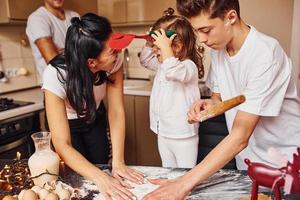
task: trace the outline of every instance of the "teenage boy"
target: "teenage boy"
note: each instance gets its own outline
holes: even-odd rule
[[[229,133],[206,157],[205,159],[185,175],[178,179],[169,181],[153,180],[153,184],[162,184],[158,189],[147,195],[144,199],[158,199],[171,200],[184,199],[193,188],[215,173],[235,157],[238,169],[247,169],[243,159],[248,158],[252,161],[272,165],[272,161],[267,154],[268,148],[275,147],[291,159],[293,154],[300,145],[300,100],[297,95],[296,84],[291,75],[292,67],[291,62],[280,45],[275,39],[261,33],[252,26],[245,23],[240,17],[239,0],[177,0],[177,8],[179,13],[187,17],[196,31],[200,41],[212,49],[211,59],[212,59],[210,74],[207,83],[213,93],[210,99],[195,102],[188,114],[190,120],[199,121],[200,111],[217,103],[241,94],[246,95],[246,102],[237,107],[226,112],[226,121]]]

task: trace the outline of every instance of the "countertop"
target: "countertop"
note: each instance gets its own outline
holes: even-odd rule
[[[215,200],[219,199],[226,200],[241,200],[241,198],[247,196],[250,192],[251,182],[245,172],[239,171],[221,170],[213,176],[208,180],[194,189],[187,199],[192,200],[201,199],[210,200]],[[89,200],[94,199],[101,199],[98,191],[95,185],[88,181],[83,178],[67,167],[65,167],[65,173],[60,172],[65,176],[61,176],[61,180],[65,183],[79,190],[79,194],[81,194],[80,199],[84,199]],[[183,175],[188,171],[185,169],[175,169],[158,167],[134,166],[132,167],[142,172],[149,178],[164,178],[173,179]],[[100,168],[109,174],[112,166],[106,165],[96,165]],[[8,163],[8,160],[0,160],[0,169],[2,169],[4,165]],[[0,195],[6,195],[6,193],[0,191]]]
[[[22,115],[28,113],[37,111],[42,110],[44,109],[43,96],[43,94],[39,86],[37,88],[25,90],[17,92],[2,94],[0,94],[0,97],[12,98],[15,100],[23,101],[34,102],[34,104],[29,105],[13,109],[6,111],[0,112],[0,121],[3,120]],[[124,88],[124,95],[145,96],[150,96],[152,87],[152,84],[146,85],[148,86],[137,88]],[[203,83],[198,85],[201,93],[201,95],[206,95],[207,91],[207,88]]]
[[[15,92],[3,94],[0,94],[0,98],[12,98],[15,100],[31,102],[35,103],[30,105],[24,106],[6,111],[0,112],[0,121],[3,120],[29,113],[41,110],[45,109],[44,108],[43,97],[43,93],[39,87],[36,88]],[[124,94],[127,95],[148,96],[150,96],[152,85],[149,85],[144,87],[131,89],[124,89]]]
[[[185,199],[192,200],[197,200],[201,199],[210,200],[216,200],[220,199],[225,200],[241,200],[242,198],[250,195],[251,187],[252,183],[249,177],[247,176],[246,171],[230,170],[220,170],[203,183],[194,188],[190,195]],[[60,177],[63,182],[69,185],[78,190],[78,194],[81,194],[80,199],[84,199],[88,200],[95,199],[93,200],[101,199],[99,192],[96,186],[79,175],[67,167],[65,167],[64,173],[60,172],[62,174]],[[144,173],[147,178],[164,178],[173,179],[179,177],[183,175],[187,172],[187,169],[176,169],[159,167],[141,166],[131,166],[134,168]],[[111,165],[95,165],[110,175],[111,169]],[[0,169],[2,169],[4,165],[8,163],[8,160],[0,160]],[[269,195],[269,189],[264,188],[260,188],[259,191]],[[290,196],[282,199],[286,199],[293,200],[297,199],[299,200],[299,196],[295,197]],[[140,187],[140,193],[144,193],[141,191],[149,191],[148,187]],[[0,195],[4,195],[6,193],[0,191]]]

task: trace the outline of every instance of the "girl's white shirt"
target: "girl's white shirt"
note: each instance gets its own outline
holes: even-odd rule
[[[198,123],[193,124],[189,124],[187,114],[190,108],[196,100],[200,99],[200,93],[198,83],[198,70],[196,65],[192,60],[188,59],[181,61],[177,58],[171,57],[165,60],[161,64],[158,60],[152,49],[153,48],[145,47],[141,50],[140,59],[141,65],[156,72],[150,98],[150,127],[152,131],[163,136],[171,138],[187,138],[198,134]]]

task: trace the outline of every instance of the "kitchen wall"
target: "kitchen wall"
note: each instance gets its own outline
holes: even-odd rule
[[[8,82],[4,82],[0,81],[0,93],[20,89],[26,88],[38,85],[36,74],[35,66],[33,58],[29,44],[26,44],[25,27],[25,25],[16,25],[12,26],[8,25],[1,25],[0,28],[0,65],[2,65],[4,71],[10,74],[9,75]],[[17,76],[19,68],[24,68],[28,71],[28,75],[24,76]],[[22,45],[22,39],[24,43]]]

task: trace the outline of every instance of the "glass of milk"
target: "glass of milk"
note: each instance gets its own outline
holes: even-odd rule
[[[29,158],[28,163],[31,175],[31,177],[34,177],[38,176],[37,178],[33,178],[33,180],[34,184],[43,187],[45,183],[49,182],[50,181],[58,179],[59,169],[60,158],[51,148],[51,136],[50,132],[38,132],[31,135],[31,136],[34,142],[35,147],[35,151],[33,155]]]

